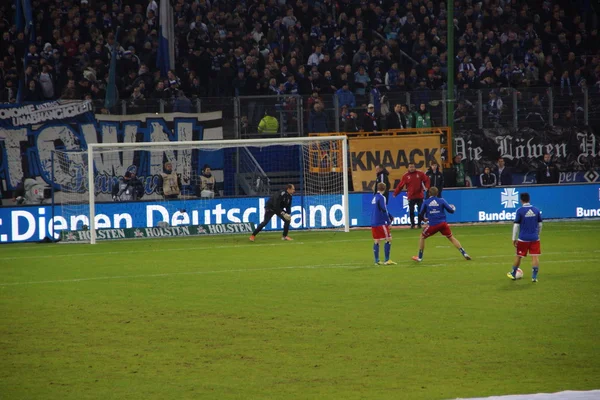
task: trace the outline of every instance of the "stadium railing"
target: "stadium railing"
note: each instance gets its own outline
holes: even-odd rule
[[[600,123],[600,91],[596,88],[573,85],[570,89],[562,87],[541,87],[456,90],[454,110],[455,129],[511,128],[516,129],[527,127],[553,126],[563,124],[587,126]],[[193,112],[222,111],[223,115],[225,139],[265,137],[258,132],[258,125],[267,110],[280,122],[277,136],[287,137],[306,136],[314,101],[311,96],[283,95],[279,96],[202,97],[191,98]],[[382,104],[380,109],[392,111],[395,104],[408,104],[411,111],[415,111],[421,102],[426,103],[435,126],[448,126],[446,92],[442,90],[382,92],[383,102],[375,101],[371,95],[356,96],[356,106],[349,109],[362,117],[368,103]],[[95,112],[122,115],[130,115],[142,113],[161,113],[173,111],[173,100],[144,99],[133,102],[129,100],[121,100],[109,110],[105,108],[102,100],[93,101]],[[327,132],[341,132],[344,128],[341,117],[341,108],[336,94],[318,95],[318,100],[322,102],[327,119]],[[498,114],[494,115],[491,105],[493,91],[503,104]]]

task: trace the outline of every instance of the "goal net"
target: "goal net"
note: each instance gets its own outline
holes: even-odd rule
[[[248,232],[233,225],[259,225],[264,215],[264,207],[269,197],[291,184],[295,186],[291,212],[291,229],[330,229],[349,230],[347,140],[345,136],[324,136],[326,137],[195,141],[177,142],[90,144],[87,151],[55,151],[52,164],[54,229],[67,241],[95,243],[97,239],[107,239],[190,235],[190,226],[195,234],[204,233]],[[264,230],[281,230],[284,222],[275,216]]]

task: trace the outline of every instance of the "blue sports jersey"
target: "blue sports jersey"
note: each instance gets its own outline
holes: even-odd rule
[[[448,211],[450,213],[454,213],[454,209],[452,209],[448,203],[442,198],[436,197],[430,197],[424,201],[421,211],[421,215],[426,217],[429,221],[429,226],[434,226],[441,223],[446,222],[446,216],[445,211]]]
[[[541,211],[535,207],[529,204],[525,204],[517,210],[514,222],[516,224],[520,224],[518,240],[529,242],[539,240],[539,223],[542,222]]]
[[[387,209],[386,200],[382,194],[378,192],[374,196],[372,200],[371,226],[376,227],[390,224],[391,220],[389,213]]]

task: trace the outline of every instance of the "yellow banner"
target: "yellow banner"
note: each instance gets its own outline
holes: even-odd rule
[[[439,135],[425,134],[421,135],[392,136],[384,137],[361,137],[349,138],[350,161],[352,169],[353,191],[373,191],[376,176],[375,167],[381,163],[390,173],[389,179],[393,189],[407,170],[409,163],[415,163],[416,168],[425,172],[431,160],[441,164],[440,156],[441,148]]]

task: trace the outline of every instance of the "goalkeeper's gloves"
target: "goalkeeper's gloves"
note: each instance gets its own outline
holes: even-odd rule
[[[282,218],[283,218],[287,221],[290,221],[291,220],[291,216],[283,211],[280,214]]]

